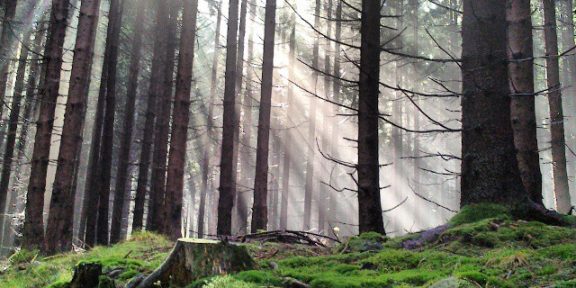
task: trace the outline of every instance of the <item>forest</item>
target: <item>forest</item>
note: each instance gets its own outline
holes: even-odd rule
[[[576,91],[576,59],[575,8],[571,0],[18,0],[0,0],[0,287],[316,287],[576,287]]]

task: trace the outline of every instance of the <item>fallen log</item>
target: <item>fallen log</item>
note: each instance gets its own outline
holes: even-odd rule
[[[144,279],[136,286],[137,288],[160,287],[184,287],[192,282],[201,278],[238,272],[254,268],[255,264],[244,246],[236,245],[228,242],[196,239],[179,239],[171,253],[162,265],[150,275]]]

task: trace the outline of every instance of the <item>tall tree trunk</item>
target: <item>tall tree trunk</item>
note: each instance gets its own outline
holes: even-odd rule
[[[169,213],[165,219],[165,223],[169,237],[174,240],[181,238],[182,206],[183,200],[184,174],[189,117],[190,100],[192,84],[193,64],[195,48],[196,24],[198,5],[198,0],[184,0],[183,25],[181,33],[175,98],[171,137],[166,189],[166,204],[169,208]]]
[[[533,57],[533,46],[531,8],[529,0],[508,0],[507,6],[508,38],[508,54],[509,84],[511,95],[511,118],[518,163],[519,168],[524,186],[532,201],[542,204],[542,175],[540,169],[540,162],[537,135],[534,86]]]
[[[126,100],[123,123],[124,123],[119,156],[119,165],[116,178],[115,193],[116,193],[112,217],[111,236],[110,243],[117,243],[120,239],[120,234],[122,226],[122,219],[121,215],[125,209],[124,204],[124,195],[129,195],[130,191],[127,189],[128,185],[128,178],[134,126],[134,120],[139,75],[140,77],[140,65],[142,53],[142,47],[144,28],[143,23],[148,2],[139,4],[135,23],[131,53]],[[115,200],[119,195],[122,199]]]
[[[516,158],[511,120],[508,76],[506,60],[507,54],[506,31],[506,1],[486,0],[464,0],[463,21],[462,33],[463,37],[462,68],[463,80],[462,115],[462,153],[461,206],[477,203],[487,202],[507,204],[513,204],[525,194],[523,187]]]
[[[555,1],[551,0],[543,0],[544,14],[544,27],[546,54],[546,65],[548,89],[548,97],[550,109],[550,126],[551,136],[554,189],[556,208],[560,213],[568,213],[571,209],[571,201],[569,191],[565,148],[566,144],[565,138],[564,123],[565,119],[563,113],[562,94],[560,80],[558,48]]]
[[[54,182],[46,235],[45,251],[50,254],[71,249],[74,194],[74,186],[80,149],[82,141],[82,130],[87,96],[89,88],[92,59],[99,13],[100,0],[81,0],[80,11],[70,84],[61,141],[56,174]]]
[[[362,0],[362,13],[361,32],[362,36],[361,49],[358,112],[358,198],[359,220],[359,232],[362,233],[371,231],[385,234],[381,206],[379,168],[379,132],[379,108],[378,110],[380,63],[380,13],[381,7],[379,1]]]
[[[101,161],[102,138],[106,100],[106,94],[108,74],[110,62],[110,57],[105,53],[102,69],[99,91],[96,107],[96,113],[92,131],[89,157],[88,164],[87,178],[85,183],[81,215],[80,229],[79,233],[80,237],[84,236],[84,242],[86,246],[93,247],[96,242],[96,233],[98,217],[98,212],[100,208],[98,183],[102,168]]]
[[[336,0],[337,2],[335,17],[335,41],[336,39],[334,50],[334,69],[333,73],[334,77],[332,84],[333,84],[333,100],[337,103],[341,103],[341,92],[342,84],[340,79],[341,75],[341,71],[340,56],[339,58],[341,47],[340,43],[342,40],[342,1]],[[339,122],[334,120],[332,121],[331,150],[333,157],[340,158],[339,153],[339,139],[340,133],[338,133],[339,129]],[[336,221],[335,217],[337,216],[337,210],[338,200],[337,202],[338,194],[336,191],[331,191],[330,200],[330,213],[328,221],[332,223]],[[339,167],[335,167],[336,171],[335,175],[338,175]],[[338,185],[338,177],[336,177],[336,185]],[[336,107],[335,112],[337,112],[338,107]]]
[[[246,31],[248,0],[241,0],[238,42],[237,69],[237,75],[236,88],[237,94],[241,94],[243,85],[244,69],[244,51]],[[242,163],[239,162],[240,149],[246,144],[240,141],[240,132],[243,121],[241,112],[244,105],[241,97],[238,97],[236,120],[237,125],[235,132],[234,140],[235,145],[233,159],[234,170],[235,183],[239,183],[243,187],[248,186],[246,179],[243,174],[247,167]],[[241,233],[245,231],[246,223],[247,219],[243,219],[238,211],[247,210],[245,198],[242,193],[238,193],[237,187],[234,187],[235,203],[235,217],[233,217]],[[238,166],[242,175],[239,175],[238,171]],[[241,180],[237,181],[239,176]]]
[[[5,104],[5,95],[7,88],[10,64],[13,56],[16,44],[15,37],[14,38],[15,33],[13,25],[13,19],[16,13],[17,0],[6,0],[4,4],[4,16],[2,20],[3,25],[2,29],[2,33],[0,37],[0,60],[0,102]],[[0,191],[0,213],[3,212],[6,205],[7,189],[4,191]],[[0,121],[2,117],[3,108],[0,108]]]
[[[284,138],[284,156],[283,167],[281,203],[280,205],[279,228],[283,230],[287,229],[288,225],[288,214],[290,190],[290,179],[292,159],[291,147],[286,143],[292,134],[290,128],[296,124],[292,121],[295,110],[295,103],[294,99],[295,95],[294,90],[294,85],[290,82],[288,84],[288,110],[285,121],[285,127]],[[289,39],[288,72],[288,81],[295,81],[295,66],[297,62],[296,57],[297,52],[296,39],[296,13],[293,12],[290,19],[290,23],[291,27]]]
[[[206,205],[206,200],[208,193],[213,194],[213,191],[209,190],[209,185],[208,185],[210,170],[211,172],[210,162],[212,147],[211,142],[214,136],[213,129],[214,124],[213,122],[215,101],[216,97],[216,92],[218,81],[218,64],[220,44],[220,34],[222,19],[221,3],[218,3],[216,8],[217,10],[217,19],[215,32],[214,51],[212,62],[212,66],[211,83],[207,122],[207,131],[204,137],[203,143],[205,144],[202,162],[202,184],[200,198],[197,227],[198,237],[204,237],[204,229]]]
[[[271,112],[274,64],[274,58],[276,18],[276,0],[266,0],[264,43],[261,93],[257,144],[256,167],[254,187],[254,200],[251,227],[252,233],[267,229],[268,219],[268,209],[267,205],[268,193],[268,174],[269,170],[268,161],[269,157]]]
[[[110,188],[112,165],[113,146],[114,134],[114,124],[116,108],[116,89],[117,73],[118,51],[123,10],[122,4],[117,0],[111,0],[110,5],[109,20],[107,33],[105,57],[109,58],[106,75],[106,82],[100,85],[106,85],[106,100],[104,120],[102,128],[102,143],[100,161],[100,166],[97,183],[95,187],[99,198],[96,243],[100,245],[108,245],[109,241],[109,208]],[[123,201],[123,197],[119,197],[121,201]],[[119,234],[114,236],[119,237]]]
[[[148,189],[150,164],[153,141],[156,137],[154,131],[154,123],[156,119],[157,102],[162,96],[162,82],[165,66],[167,63],[167,56],[166,52],[168,43],[167,20],[169,14],[167,5],[160,1],[156,1],[156,11],[155,30],[154,34],[155,40],[154,44],[151,74],[150,79],[151,79],[148,93],[146,117],[140,159],[135,204],[132,227],[134,231],[142,230],[143,226],[144,209],[146,197],[146,193]],[[152,200],[152,193],[150,193],[149,205],[155,205]]]
[[[234,173],[236,173],[233,161],[234,147],[234,137],[236,124],[236,107],[237,54],[238,12],[239,0],[230,0],[229,6],[227,36],[227,45],[224,100],[222,146],[221,151],[220,178],[217,233],[219,235],[231,235],[232,212],[234,204],[234,193],[236,185]]]
[[[168,156],[168,148],[171,110],[173,98],[173,85],[175,65],[175,56],[177,45],[176,38],[178,10],[179,4],[173,1],[169,3],[169,21],[167,29],[164,33],[168,33],[169,36],[167,45],[165,70],[163,74],[164,79],[161,88],[161,98],[158,99],[157,106],[160,110],[160,114],[156,120],[154,146],[152,157],[152,169],[150,191],[150,200],[148,218],[149,221],[148,230],[165,233],[167,228],[163,226],[163,220],[167,213],[166,203],[165,199],[166,195],[166,180]]]
[[[323,124],[321,137],[322,149],[325,153],[329,153],[332,144],[330,135],[335,132],[330,130],[332,128],[331,122],[334,115],[332,105],[323,105]],[[322,185],[319,190],[318,203],[318,231],[324,234],[326,226],[326,215],[327,213],[330,188],[326,185]],[[324,72],[330,74],[332,71],[331,55],[332,41],[327,39],[324,44],[324,51],[325,55],[324,60]],[[326,34],[328,38],[332,38],[332,19],[333,2],[332,0],[328,0],[326,9],[326,19],[330,19],[326,23]],[[326,75],[324,78],[324,97],[330,100],[334,100],[331,96],[332,78]],[[329,167],[322,165],[322,169],[323,177],[330,176]],[[329,179],[325,180],[329,183]]]
[[[10,64],[17,44],[16,37],[17,33],[13,22],[16,14],[17,0],[4,0],[4,13],[2,21],[2,32],[0,38],[0,102],[5,103],[5,95],[7,88]],[[5,203],[5,196],[0,195],[0,210],[3,210]],[[4,108],[0,108],[0,120],[2,117]]]
[[[314,175],[316,155],[315,151],[316,147],[316,138],[317,110],[317,99],[313,96],[310,97],[309,112],[309,123],[307,141],[307,151],[305,188],[303,229],[308,231],[311,227],[312,205],[315,183]],[[316,34],[313,51],[313,69],[319,69],[319,36]],[[314,27],[319,27],[320,23],[321,0],[316,0],[315,7],[315,14]],[[311,81],[316,93],[319,76],[317,71],[314,71],[312,81]]]
[[[31,163],[30,181],[28,187],[23,234],[24,241],[23,246],[32,249],[41,247],[44,242],[44,224],[43,217],[44,197],[51,144],[51,140],[56,104],[59,93],[62,63],[63,47],[67,26],[70,2],[69,0],[52,0],[50,23],[44,56],[44,79],[39,91],[40,108]]]

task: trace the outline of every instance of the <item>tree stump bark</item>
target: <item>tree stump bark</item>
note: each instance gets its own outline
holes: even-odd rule
[[[99,285],[99,278],[102,273],[102,266],[97,263],[80,263],[75,269],[73,278],[68,287],[71,288],[97,288]]]
[[[159,268],[146,278],[136,287],[141,288],[154,287],[159,284],[162,287],[183,287],[198,279],[211,276],[222,275],[252,269],[255,264],[245,247],[229,243],[218,241],[195,239],[180,239],[166,260]]]

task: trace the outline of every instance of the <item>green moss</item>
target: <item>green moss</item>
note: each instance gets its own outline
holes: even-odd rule
[[[34,262],[27,265],[23,271],[11,268],[0,277],[0,287],[16,287],[20,288],[35,287],[50,287],[54,288],[61,287],[72,279],[73,269],[79,262],[97,262],[103,265],[103,270],[107,272],[120,267],[124,271],[116,280],[119,285],[125,284],[133,276],[140,273],[149,273],[161,264],[172,246],[171,242],[160,236],[150,233],[137,233],[130,240],[111,247],[98,247],[84,253],[66,253],[50,257],[37,257]],[[24,257],[18,256],[18,259],[28,259],[30,256]],[[26,256],[32,254],[26,252]]]
[[[282,279],[281,279],[275,275],[270,271],[260,271],[252,270],[248,271],[241,272],[233,276],[235,278],[242,281],[247,282],[268,286],[282,286]]]
[[[450,220],[450,224],[454,226],[471,223],[477,222],[481,220],[492,218],[502,218],[506,219],[510,218],[510,214],[509,209],[503,206],[494,204],[477,204],[464,207],[461,211]]]

